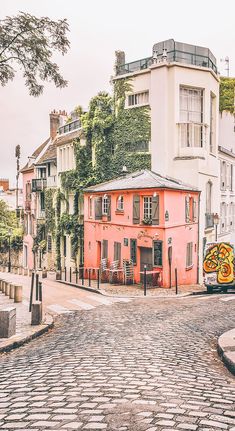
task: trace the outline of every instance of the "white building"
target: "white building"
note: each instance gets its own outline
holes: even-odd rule
[[[152,57],[126,64],[118,63],[116,67],[116,75],[114,79],[131,78],[132,92],[126,97],[126,107],[131,108],[145,105],[150,106],[151,124],[151,140],[152,170],[165,176],[169,176],[180,180],[198,188],[201,192],[199,211],[200,215],[199,242],[199,278],[202,282],[202,257],[204,244],[215,239],[215,232],[213,220],[213,213],[220,213],[219,172],[218,147],[219,92],[219,79],[216,66],[216,60],[210,49],[176,42],[172,39],[154,45]],[[124,58],[119,52],[119,59]]]
[[[218,239],[221,241],[232,241],[235,245],[235,181],[234,177],[235,171],[235,122],[234,115],[227,111],[223,111],[219,117],[219,141],[218,154],[220,162],[220,222],[218,230]]]

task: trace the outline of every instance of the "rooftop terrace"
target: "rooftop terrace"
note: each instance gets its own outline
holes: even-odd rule
[[[147,69],[154,63],[160,63],[164,61],[168,63],[176,62],[184,64],[188,64],[193,65],[199,67],[203,67],[211,69],[217,74],[218,73],[216,63],[216,59],[208,48],[187,44],[174,41],[173,38],[165,41],[154,44],[153,48],[153,52],[152,56],[143,59],[128,63],[122,64],[118,64],[116,67],[116,76],[131,73],[141,70]]]

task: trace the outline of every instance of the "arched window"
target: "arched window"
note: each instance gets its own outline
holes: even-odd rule
[[[117,199],[117,210],[119,211],[123,211],[124,209],[124,199],[123,195],[119,195]]]

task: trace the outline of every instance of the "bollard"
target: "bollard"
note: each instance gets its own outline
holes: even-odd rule
[[[5,293],[6,296],[9,296],[10,292],[10,285],[11,283],[10,282],[6,282]]]
[[[22,291],[23,289],[21,285],[14,285],[14,301],[15,303],[19,303],[22,302]]]
[[[88,272],[88,286],[91,287],[91,270],[89,267]]]
[[[64,280],[67,281],[67,269],[65,266],[64,273]]]
[[[76,280],[75,281],[77,285],[78,283],[78,270],[76,266],[75,277],[76,275]]]
[[[32,305],[31,323],[31,325],[40,325],[42,321],[42,303],[39,301],[37,301],[33,304]]]
[[[175,268],[175,293],[177,296],[178,292],[178,279],[177,272],[177,268]]]
[[[39,297],[38,293],[39,291],[38,292],[39,286],[39,274],[36,274],[36,301],[38,301]]]
[[[7,307],[9,308],[1,309],[0,312],[0,338],[8,338],[16,334],[16,308],[12,307]]]
[[[10,299],[14,299],[14,294],[15,288],[13,284],[11,282],[10,286],[10,290],[9,297]]]
[[[0,292],[2,292],[2,285],[3,281],[4,280],[0,279]]]
[[[72,281],[72,269],[70,266],[70,275],[69,280],[71,284]]]
[[[2,293],[5,293],[5,289],[6,283],[3,279],[2,284]]]
[[[146,273],[147,267],[148,266],[144,265],[144,296],[146,296],[147,290],[147,275]]]
[[[98,268],[97,273],[97,288],[99,291],[100,279],[100,271]]]

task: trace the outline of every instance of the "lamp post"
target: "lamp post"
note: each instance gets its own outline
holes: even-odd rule
[[[213,216],[213,220],[215,227],[215,240],[217,243],[218,235],[218,228],[219,220],[219,216],[216,212]]]
[[[10,274],[11,270],[11,243],[12,229],[9,229],[8,232],[8,271]]]

